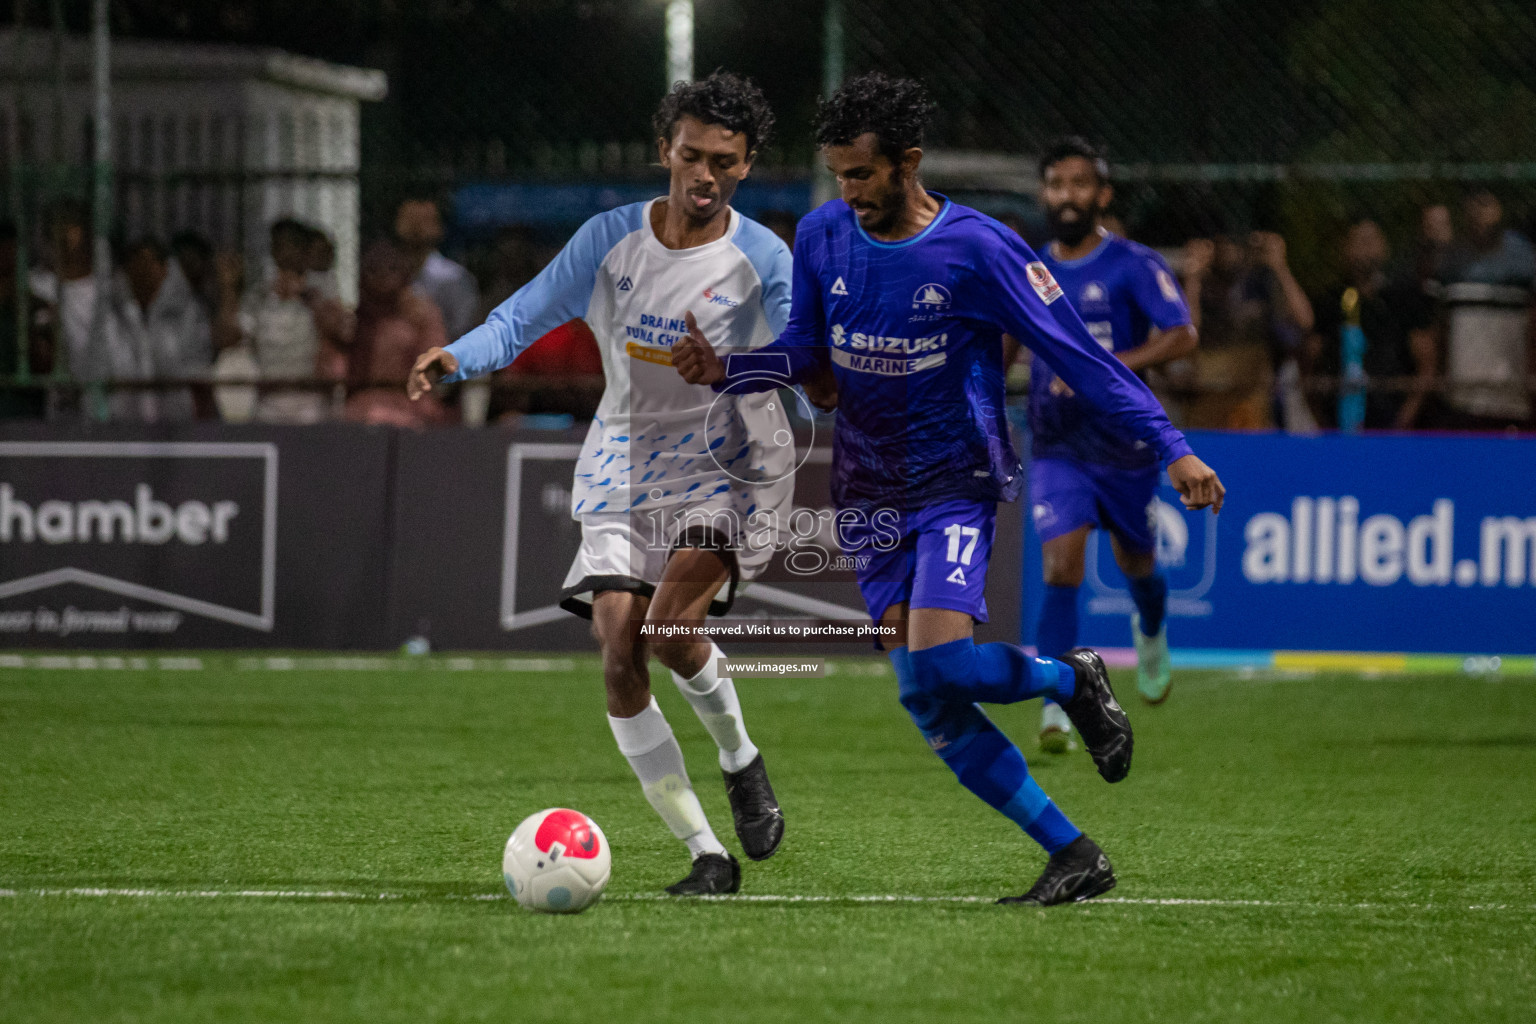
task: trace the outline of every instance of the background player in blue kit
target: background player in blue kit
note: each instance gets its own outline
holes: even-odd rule
[[[1038,356],[1033,360],[1029,411],[1032,434],[1030,499],[1041,546],[1045,591],[1037,632],[1038,653],[1057,657],[1076,646],[1086,543],[1094,527],[1109,531],[1115,559],[1128,580],[1135,608],[1131,626],[1137,653],[1139,693],[1152,704],[1165,700],[1170,682],[1165,610],[1168,584],[1155,563],[1154,497],[1161,471],[1158,452],[1115,431]],[[1054,240],[1040,256],[1095,339],[1133,372],[1192,353],[1197,345],[1196,332],[1175,278],[1159,253],[1104,230],[1099,220],[1113,196],[1103,155],[1081,138],[1066,138],[1048,147],[1040,162],[1041,194]],[[1070,721],[1060,707],[1047,698],[1041,726],[1040,747],[1056,754],[1069,748]]]
[[[1106,780],[1116,783],[1129,772],[1133,735],[1097,654],[1078,649],[1061,660],[1028,657],[1015,644],[975,644],[973,623],[986,620],[984,589],[998,502],[1019,496],[1023,468],[1010,442],[1003,407],[1002,335],[1009,332],[1035,351],[1126,436],[1141,440],[1168,464],[1171,478],[1190,508],[1219,507],[1224,492],[1215,473],[1196,457],[1142,382],[1094,341],[1030,248],[999,222],[924,190],[918,178],[922,138],[933,108],[922,85],[874,73],[852,79],[822,106],[816,138],[842,194],[801,220],[797,233],[789,326],[773,345],[720,357],[696,328],[673,348],[673,364],[686,380],[726,391],[759,391],[815,378],[831,366],[839,398],[831,477],[840,545],[870,557],[857,576],[872,617],[905,633],[890,652],[904,705],[935,752],[973,793],[1025,829],[1051,856],[1044,872],[1027,894],[1004,901],[1046,905],[1089,898],[1111,889],[1116,879],[1102,850],[1069,821],[1030,777],[1022,753],[984,715],[975,702],[1010,703],[1048,694],[1059,699]]]

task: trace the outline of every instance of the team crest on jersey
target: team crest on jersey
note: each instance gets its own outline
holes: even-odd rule
[[[1170,303],[1177,303],[1181,298],[1176,284],[1168,271],[1159,267],[1156,271],[1156,278],[1163,297]]]
[[[840,275],[835,280],[830,290],[830,294],[834,295],[845,296],[849,294],[843,279]]]
[[[949,291],[942,285],[934,283],[927,283],[918,288],[913,297],[913,308],[931,312],[947,310],[951,303],[951,296]]]
[[[1048,305],[1062,297],[1063,291],[1043,262],[1036,262],[1028,263],[1027,270],[1031,285],[1043,302]]]
[[[1090,282],[1081,290],[1080,302],[1085,305],[1105,302],[1106,292],[1103,285],[1098,282]]]
[[[632,279],[626,275],[621,278],[616,287],[617,290],[623,292],[631,291],[633,287]]]

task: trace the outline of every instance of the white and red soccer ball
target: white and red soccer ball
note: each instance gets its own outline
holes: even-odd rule
[[[594,821],[578,811],[552,807],[533,814],[518,825],[506,844],[503,860],[503,872],[506,885],[519,904],[531,910],[556,913],[578,913],[598,901],[608,882],[611,870],[611,856],[606,837]]]

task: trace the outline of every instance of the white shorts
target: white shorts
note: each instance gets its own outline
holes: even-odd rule
[[[772,559],[774,546],[765,534],[750,535],[750,526],[742,523],[727,506],[694,505],[642,513],[589,514],[581,516],[582,544],[565,579],[561,594],[560,607],[589,619],[594,594],[606,590],[634,592],[650,598],[663,578],[669,558],[676,549],[683,546],[708,547],[718,544],[730,568],[730,577],[710,602],[709,614],[719,616],[729,613],[738,585],[754,579]]]

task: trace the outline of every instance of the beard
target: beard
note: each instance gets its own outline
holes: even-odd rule
[[[1097,206],[1079,207],[1069,203],[1047,209],[1047,220],[1054,239],[1069,247],[1079,244],[1092,233],[1101,210]],[[1071,219],[1063,219],[1063,214],[1070,210],[1077,215]]]
[[[887,191],[871,206],[859,211],[860,224],[867,233],[883,234],[894,228],[905,206],[907,177],[899,166],[892,173]]]

